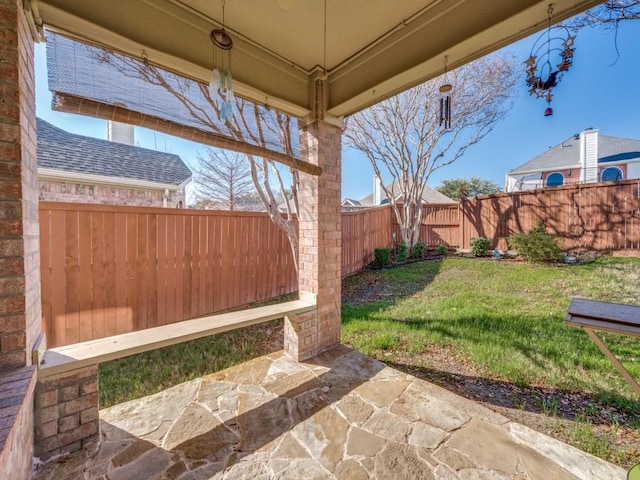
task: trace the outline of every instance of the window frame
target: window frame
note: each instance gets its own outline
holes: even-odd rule
[[[545,179],[545,186],[548,187],[556,187],[565,185],[565,175],[560,172],[551,172]],[[561,177],[562,181],[561,183],[549,185],[549,179],[554,176],[555,176],[558,175]]]
[[[601,182],[618,181],[622,181],[624,178],[624,173],[620,167],[614,165],[606,167],[601,171],[600,176],[600,180]],[[617,170],[618,172],[619,178],[618,178],[611,180],[604,180],[604,173],[610,170]]]

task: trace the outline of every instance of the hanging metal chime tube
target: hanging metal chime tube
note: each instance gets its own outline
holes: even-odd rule
[[[451,97],[450,93],[453,87],[449,84],[443,84],[439,90],[441,95],[440,100],[440,105],[439,126],[443,126],[445,130],[451,129],[452,108]]]

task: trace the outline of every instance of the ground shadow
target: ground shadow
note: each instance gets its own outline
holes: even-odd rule
[[[324,409],[374,377],[386,365],[341,345],[306,362],[307,369],[278,376],[272,379],[259,371],[265,360],[257,359],[239,374],[232,369],[212,375],[207,387],[202,382],[197,393],[197,401],[191,401],[165,425],[163,420],[142,420],[145,433],[124,427],[127,423],[101,421],[103,443],[88,466],[91,479],[108,473],[116,478],[176,478],[188,471],[193,471],[197,478],[208,478],[237,464],[243,457],[261,452],[274,441],[317,414],[323,416],[322,422],[315,420],[305,427],[318,441],[330,444],[332,440],[331,420],[323,417],[338,414],[329,409]],[[226,399],[233,406],[228,410],[217,412],[219,395],[232,391],[230,385],[235,385],[235,394]],[[149,439],[162,441],[163,449]]]
[[[357,275],[342,279],[342,304],[346,307],[368,307],[377,308],[376,304],[382,303],[392,305],[414,295],[422,290],[433,281],[440,271],[442,264],[442,257],[434,259],[421,261],[402,265],[396,268],[377,270],[364,270]]]
[[[603,406],[601,395],[592,392],[568,390],[555,387],[525,386],[506,381],[471,375],[456,373],[444,370],[390,361],[384,362],[389,366],[440,386],[458,395],[480,403],[544,415],[551,418],[567,420],[587,420],[594,424],[603,425],[616,424],[630,426],[636,425],[640,420],[640,415],[619,409],[613,406]]]

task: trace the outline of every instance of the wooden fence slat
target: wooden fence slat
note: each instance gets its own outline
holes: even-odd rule
[[[159,291],[158,268],[158,215],[154,214],[147,216],[147,263],[146,267],[147,285],[147,323],[148,327],[158,326],[158,303]]]
[[[52,338],[51,330],[53,325],[52,311],[53,313],[52,304],[51,279],[52,275],[51,270],[51,237],[50,233],[51,225],[50,218],[52,212],[46,211],[40,214],[39,219],[41,231],[46,232],[40,236],[40,246],[41,258],[40,263],[41,285],[42,323],[42,331],[46,334],[48,338]]]
[[[191,273],[192,257],[191,252],[192,244],[191,246],[192,226],[193,218],[189,217],[184,217],[184,229],[182,232],[182,247],[178,253],[182,253],[182,266],[180,270],[182,279],[181,287],[182,295],[182,299],[180,320],[184,320],[186,318],[191,318]],[[178,235],[180,235],[180,230],[178,230]]]
[[[191,290],[187,298],[190,298],[190,308],[189,317],[193,318],[198,316],[199,302],[198,295],[200,291],[199,285],[200,277],[200,263],[201,259],[200,244],[200,230],[199,217],[193,217],[191,220],[191,272]]]
[[[166,258],[167,272],[165,280],[167,284],[165,288],[166,302],[166,323],[172,323],[177,321],[176,310],[176,303],[178,275],[177,270],[177,256],[176,252],[178,240],[176,234],[177,227],[176,222],[177,217],[174,215],[167,215],[167,231],[166,236],[167,242],[166,251]]]
[[[114,221],[115,225],[115,269],[116,281],[115,286],[116,308],[116,324],[115,326],[116,334],[125,333],[133,330],[133,309],[129,302],[129,276],[127,260],[128,248],[127,217],[126,213],[116,213]]]
[[[207,246],[207,226],[206,217],[198,217],[199,221],[199,234],[200,232],[199,242],[200,254],[199,252],[200,259],[198,305],[199,316],[205,315],[207,312],[206,302],[207,288],[208,253]]]
[[[207,259],[206,282],[206,312],[214,312],[214,299],[215,291],[214,293],[216,263],[215,250],[216,246],[215,241],[216,226],[214,217],[207,217],[207,253],[208,251]]]
[[[213,251],[213,311],[222,311],[223,307],[222,294],[223,290],[222,279],[222,230],[223,226],[221,217],[216,217],[212,220],[214,224]]]
[[[157,287],[156,310],[157,318],[156,325],[163,325],[167,324],[167,312],[168,290],[167,282],[168,258],[167,225],[167,215],[158,215],[157,222],[157,248],[156,253],[157,261]]]
[[[244,238],[246,227],[246,220],[241,217],[233,220],[233,223],[237,223],[237,228],[232,229],[234,237],[233,243],[233,252],[232,256],[233,260],[232,277],[232,288],[231,305],[240,304],[242,303],[242,293],[241,274],[243,262]]]
[[[104,317],[105,327],[104,336],[111,336],[116,334],[117,310],[117,297],[116,292],[117,288],[116,284],[117,280],[116,265],[116,248],[119,248],[116,242],[115,221],[115,214],[112,212],[103,212],[104,228],[104,233],[103,240],[104,244],[103,259],[104,291],[105,313]]]
[[[52,257],[50,262],[51,266],[51,295],[52,299],[51,304],[51,325],[47,332],[48,337],[47,339],[48,345],[63,345],[72,342],[67,342],[66,337],[66,291],[68,283],[66,280],[65,262],[66,258],[66,212],[62,211],[50,211],[50,238]],[[43,232],[48,234],[48,230],[41,230],[41,242],[47,242],[47,239],[43,236]],[[53,255],[54,252],[65,252],[65,254],[59,254]]]
[[[148,313],[147,309],[148,303],[148,286],[149,284],[147,276],[148,258],[148,215],[136,215],[137,238],[135,269],[135,279],[137,287],[137,301],[136,330],[148,328]]]
[[[138,283],[140,279],[138,275],[138,219],[136,214],[131,214],[126,216],[126,239],[127,259],[126,263],[127,271],[127,306],[131,312],[132,325],[127,325],[127,331],[133,331],[137,330],[140,323],[138,310],[139,306],[138,299],[139,294],[138,287]]]
[[[233,236],[233,232],[230,225],[231,219],[228,217],[224,217],[223,224],[223,236],[221,241],[222,251],[221,259],[222,263],[222,277],[225,281],[225,287],[223,290],[222,307],[223,311],[231,307],[232,301],[232,291],[235,287],[232,280],[233,258],[233,245],[235,240]]]
[[[94,212],[91,216],[91,228],[90,232],[91,246],[90,254],[91,270],[91,313],[91,321],[92,331],[90,339],[99,338],[106,336],[106,330],[105,317],[106,309],[105,266],[105,218],[106,214],[102,212]]]
[[[65,330],[64,343],[76,343],[80,341],[80,330],[79,307],[78,293],[79,285],[79,260],[78,223],[77,214],[80,212],[72,211],[67,211],[65,214],[65,234],[64,245],[66,254],[65,259],[66,296],[65,313]]]

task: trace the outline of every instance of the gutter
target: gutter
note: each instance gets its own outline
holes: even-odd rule
[[[577,168],[581,168],[581,164],[577,163],[579,164],[561,166],[550,168],[531,170],[526,170],[510,171],[506,173],[507,176],[528,175],[526,174],[540,173],[557,171],[561,170]]]
[[[80,173],[66,171],[50,168],[38,167],[37,174],[39,180],[51,180],[71,182],[84,183],[98,185],[105,185],[163,190],[177,191],[182,186],[191,181],[191,176],[184,182],[179,185],[156,182],[129,178]]]

